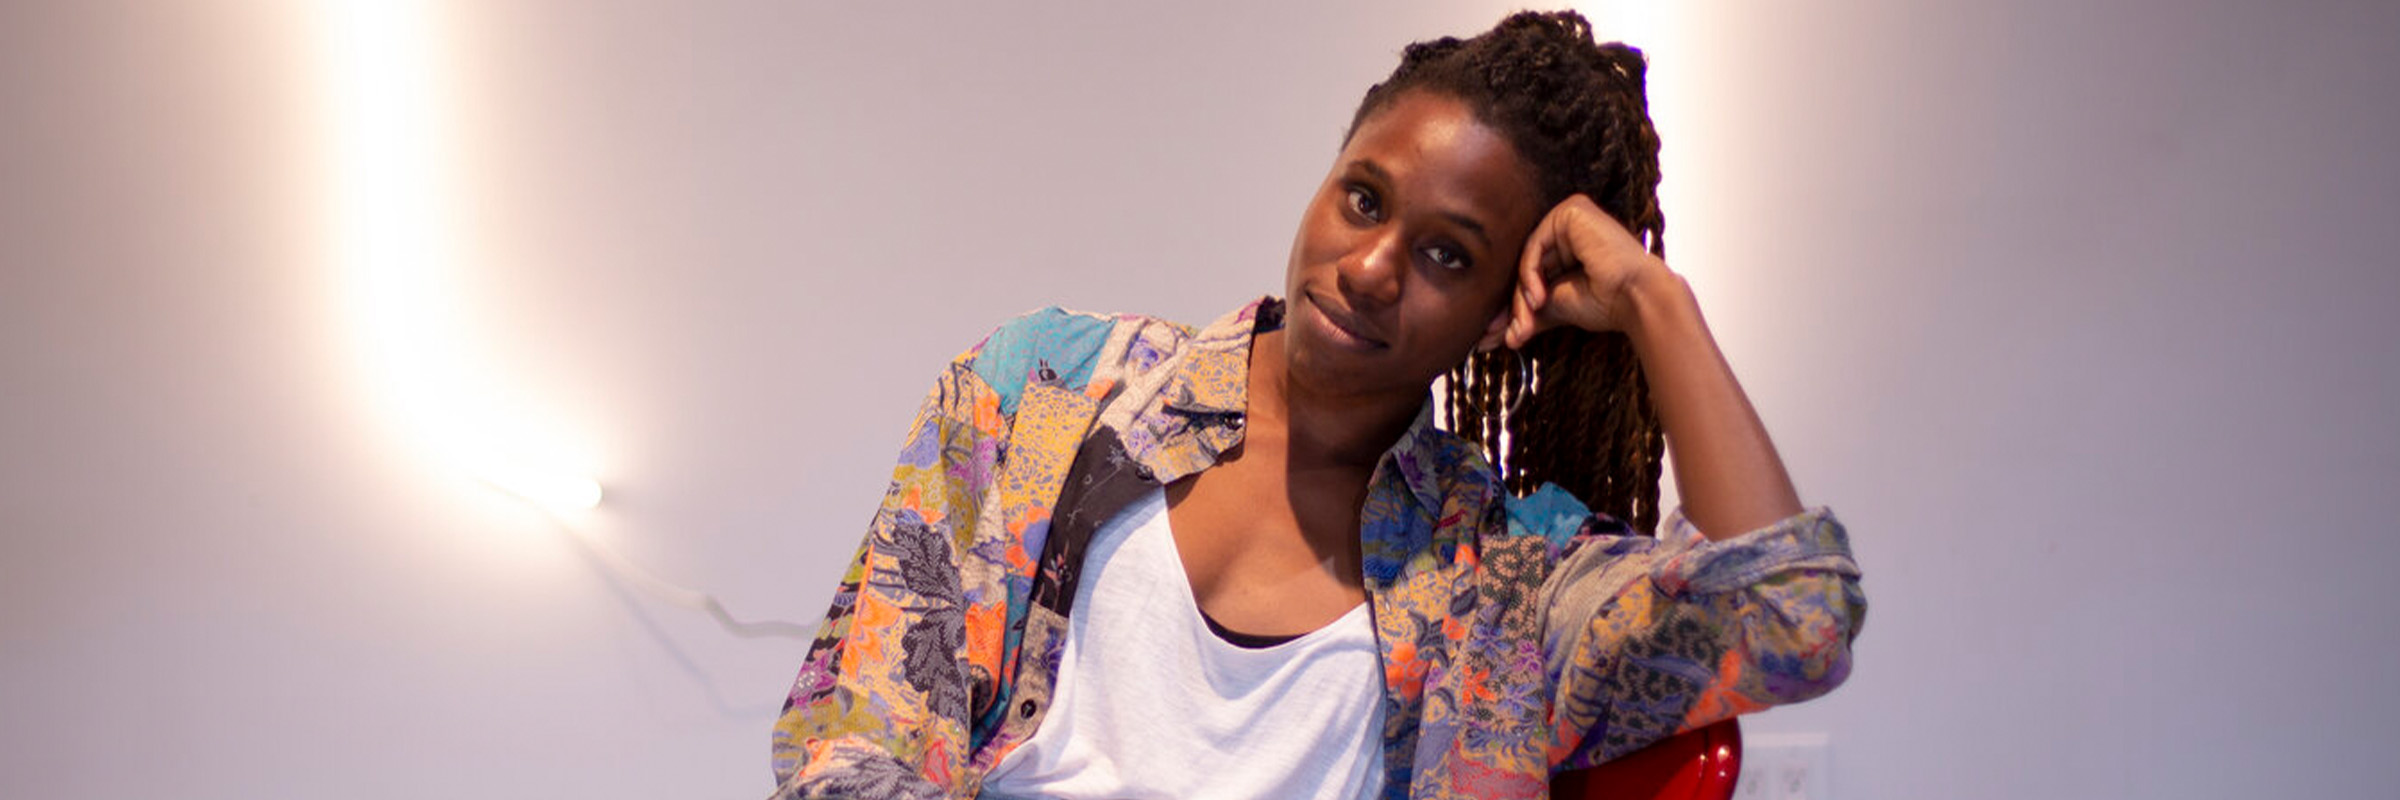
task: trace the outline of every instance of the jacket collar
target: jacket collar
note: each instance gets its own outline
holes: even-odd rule
[[[1252,342],[1257,333],[1275,330],[1281,327],[1283,306],[1281,299],[1265,296],[1226,314],[1198,331],[1186,346],[1185,356],[1165,385],[1162,394],[1166,408],[1194,415],[1246,414],[1247,373]]]

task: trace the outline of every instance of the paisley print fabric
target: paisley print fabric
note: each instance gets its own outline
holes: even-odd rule
[[[1197,330],[1150,318],[1045,310],[1011,321],[949,365],[910,426],[890,485],[795,681],[772,737],[778,797],[910,798],[975,796],[987,769],[1033,733],[1048,708],[1085,547],[1100,524],[1145,490],[1208,468],[1242,437],[1250,338],[1280,324],[1281,302],[1268,297]],[[1865,606],[1843,528],[1822,508],[1729,539],[1709,542],[1676,513],[1653,538],[1595,513],[1555,486],[1509,499],[1475,447],[1432,426],[1430,404],[1376,468],[1360,516],[1365,583],[1384,670],[1382,757],[1387,798],[1544,797],[1552,772],[1598,764],[1675,733],[1750,711],[1815,697],[1843,682]]]

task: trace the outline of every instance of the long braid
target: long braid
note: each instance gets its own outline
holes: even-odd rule
[[[1665,221],[1657,199],[1659,140],[1648,114],[1645,90],[1646,61],[1638,50],[1622,44],[1595,44],[1583,16],[1570,12],[1514,14],[1487,33],[1465,40],[1446,38],[1409,45],[1393,75],[1368,91],[1351,128],[1410,89],[1440,92],[1467,102],[1482,122],[1502,132],[1541,180],[1545,209],[1578,192],[1586,195],[1663,258]],[[1638,361],[1625,335],[1559,328],[1537,335],[1519,352],[1496,351],[1474,354],[1445,378],[1445,427],[1483,447],[1510,492],[1522,497],[1545,483],[1556,483],[1593,508],[1649,532],[1657,525],[1664,438]],[[1531,359],[1531,385],[1522,382],[1518,358]]]

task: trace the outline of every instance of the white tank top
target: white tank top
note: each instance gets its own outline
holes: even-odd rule
[[[995,765],[984,781],[984,798],[1367,798],[1382,790],[1381,733],[1383,725],[1381,667],[1368,609],[1364,603],[1325,627],[1279,645],[1250,650],[1230,644],[1208,630],[1194,598],[1169,528],[1162,489],[1140,499],[1096,532],[1077,593],[1052,704],[1034,735]]]

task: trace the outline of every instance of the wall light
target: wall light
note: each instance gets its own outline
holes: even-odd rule
[[[593,508],[602,498],[586,450],[542,415],[504,403],[502,372],[479,360],[490,348],[472,347],[456,278],[466,262],[456,237],[457,169],[448,145],[456,138],[446,103],[435,3],[409,0],[336,0],[318,4],[330,124],[337,260],[344,277],[346,318],[354,324],[360,365],[375,403],[426,456],[557,513]]]

